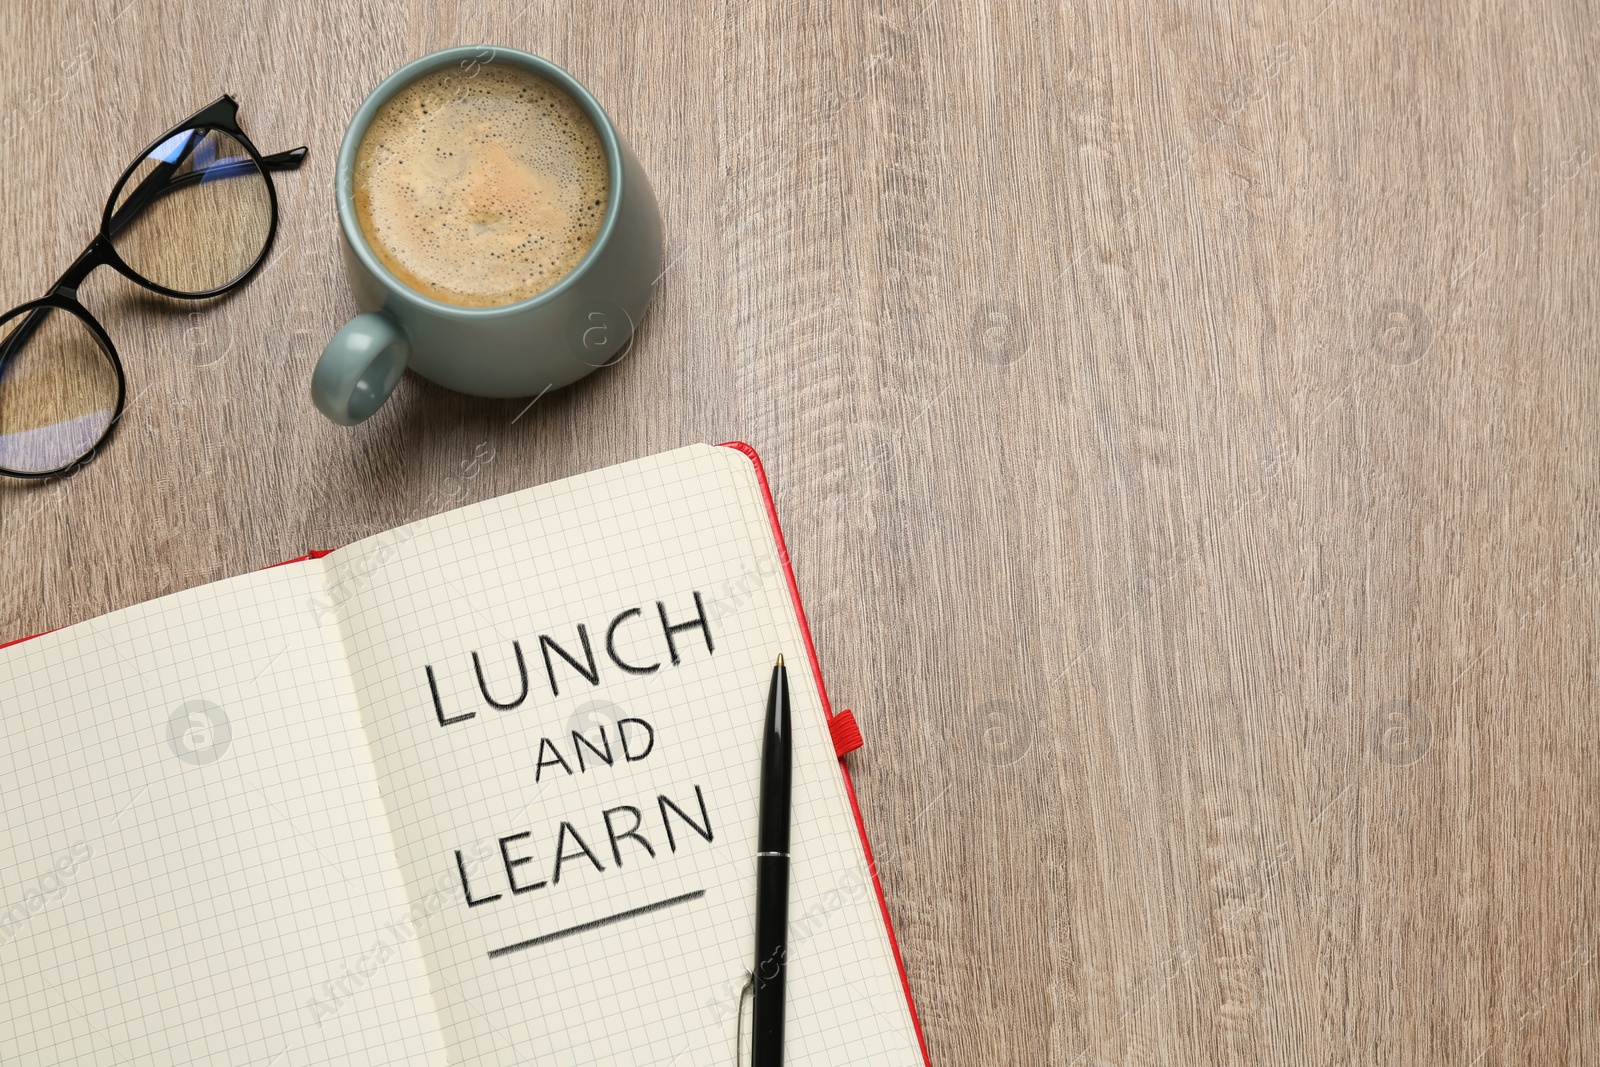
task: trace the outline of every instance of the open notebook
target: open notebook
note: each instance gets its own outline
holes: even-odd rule
[[[754,853],[762,712],[774,654],[803,663],[811,648],[759,462],[748,448],[698,445],[502,497],[384,533],[328,554],[165,597],[0,650],[0,1061],[36,1064],[580,1064],[733,1065],[741,985],[753,951]],[[791,672],[796,741],[787,1052],[789,1064],[921,1064],[927,1060],[848,782],[837,758],[814,654],[811,671]]]

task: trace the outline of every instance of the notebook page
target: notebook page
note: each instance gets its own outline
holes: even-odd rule
[[[406,923],[408,908],[336,629],[327,610],[322,564],[306,561],[164,597],[0,651],[0,1062],[34,1064],[374,1064],[445,1061],[425,972]]]
[[[414,895],[445,895],[421,936],[453,1063],[731,1064],[740,986],[753,950],[754,844],[762,719],[773,658],[781,650],[789,661],[796,733],[788,1061],[794,1064],[920,1064],[916,1040],[751,464],[733,450],[695,446],[461,509],[348,548],[341,597],[355,683],[394,827],[400,861]]]

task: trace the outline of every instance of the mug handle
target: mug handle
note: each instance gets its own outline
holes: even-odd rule
[[[340,329],[328,343],[318,361],[311,380],[311,395],[318,409],[333,422],[347,426],[359,424],[376,412],[390,396],[406,367],[410,346],[406,335],[392,319],[382,313],[369,312],[357,316]]]

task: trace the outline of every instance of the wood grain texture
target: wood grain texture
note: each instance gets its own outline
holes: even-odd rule
[[[15,637],[356,538],[463,503],[693,441],[748,440],[765,456],[832,691],[864,725],[855,776],[936,1064],[1543,1064],[1600,1062],[1600,753],[1595,742],[1600,389],[1596,384],[1600,23],[1583,6],[1302,2],[1281,6],[875,2],[866,5],[354,2],[22,4],[0,8],[1,299],[33,298],[88,240],[110,183],[151,136],[226,89],[262,150],[309,144],[308,166],[276,180],[283,216],[275,259],[237,295],[199,307],[152,299],[105,272],[82,292],[122,349],[133,399],[119,437],[93,465],[59,484],[0,486],[0,635]],[[344,122],[384,74],[435,48],[485,41],[557,60],[593,89],[638,152],[662,200],[671,267],[633,353],[620,365],[534,405],[466,399],[409,377],[380,416],[352,431],[324,422],[306,396],[320,345],[354,310],[336,255],[331,172]]]

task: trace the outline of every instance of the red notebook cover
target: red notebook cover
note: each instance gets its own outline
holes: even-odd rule
[[[753,447],[743,442],[725,442],[720,446],[738,450],[747,456],[753,465],[764,498],[787,584],[800,625],[801,632],[825,713],[832,724],[851,713],[847,710],[836,718],[824,683],[819,663],[771,492],[760,457]],[[931,1062],[905,968],[854,789],[841,750],[839,763],[877,898],[924,1062],[931,1067]],[[840,733],[835,731],[836,744]],[[854,729],[853,718],[849,726]]]
[[[768,481],[760,458],[754,447],[742,442],[725,442],[721,446],[742,452],[753,465],[763,496],[788,588],[796,611],[810,664],[824,708],[834,735],[840,768],[881,912],[925,1065],[932,1066],[905,968],[854,789],[843,756],[862,744],[851,713],[847,709],[835,716],[825,685]],[[333,550],[312,550],[305,555],[270,566],[274,567],[321,558]],[[1,649],[53,631],[44,632],[0,644]]]

